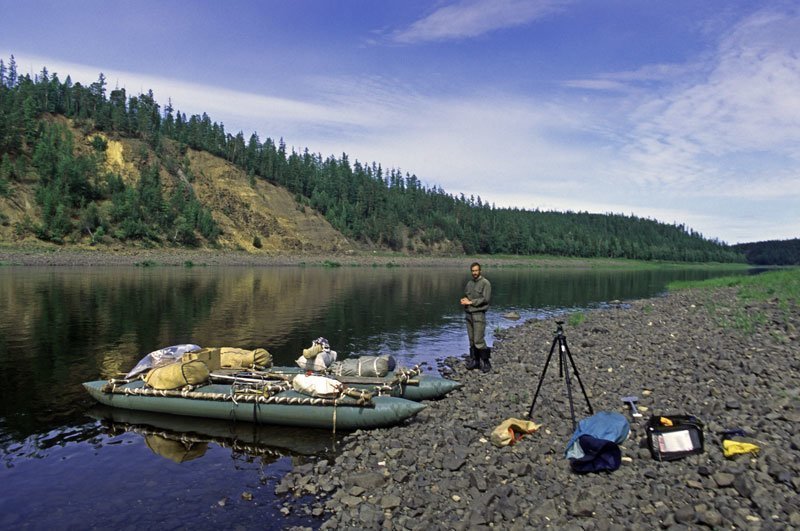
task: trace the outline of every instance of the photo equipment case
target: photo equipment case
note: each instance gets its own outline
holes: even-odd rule
[[[703,423],[695,417],[690,415],[654,415],[648,421],[646,430],[647,434],[647,443],[653,458],[660,461],[669,461],[683,458],[687,456],[703,453],[704,449]],[[663,424],[661,418],[670,420],[672,426]]]

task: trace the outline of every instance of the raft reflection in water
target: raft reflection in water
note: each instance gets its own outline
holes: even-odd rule
[[[337,436],[328,430],[256,424],[248,422],[237,422],[122,409],[97,404],[87,411],[87,415],[99,421],[110,436],[114,437],[126,433],[136,433],[143,437],[149,449],[158,455],[177,463],[189,461],[203,456],[211,443],[233,452],[275,460],[281,457],[325,455],[336,451]]]

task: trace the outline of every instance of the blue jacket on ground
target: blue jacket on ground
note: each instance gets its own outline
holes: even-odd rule
[[[592,416],[581,420],[576,430],[569,441],[564,456],[570,460],[572,469],[577,472],[585,472],[608,471],[616,470],[621,465],[621,452],[618,445],[628,438],[630,431],[630,426],[624,415],[614,412],[599,412]]]

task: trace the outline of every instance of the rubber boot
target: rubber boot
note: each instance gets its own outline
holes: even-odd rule
[[[491,371],[491,365],[490,360],[491,350],[490,348],[480,349],[481,365],[481,369],[483,373],[487,373]]]
[[[470,346],[470,351],[469,358],[466,363],[466,369],[471,370],[476,369],[480,367],[480,362],[478,350],[474,346]]]

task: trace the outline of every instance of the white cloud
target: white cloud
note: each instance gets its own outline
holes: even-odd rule
[[[565,87],[598,91],[629,91],[630,87],[629,84],[622,81],[611,79],[578,79],[574,80],[568,80],[563,84]]]
[[[800,176],[800,102],[796,95],[800,80],[800,17],[797,13],[779,14],[768,12],[754,15],[733,28],[721,41],[716,54],[707,66],[704,78],[691,86],[680,84],[660,98],[644,101],[630,118],[634,127],[624,153],[632,165],[631,178],[668,185],[696,184],[708,186],[716,193],[733,194],[731,186],[737,183],[770,182],[789,184]],[[765,187],[760,196],[771,196],[796,192],[797,186]],[[743,193],[752,194],[749,185]]]
[[[684,83],[688,80],[702,74],[703,66],[693,62],[685,64],[652,64],[644,65],[634,70],[614,72],[601,73],[592,78],[567,80],[562,84],[566,87],[596,91],[604,91],[634,93],[642,92],[661,83],[674,83],[677,79]]]
[[[567,4],[570,0],[463,0],[437,9],[425,17],[416,21],[406,28],[396,31],[391,37],[393,41],[406,44],[468,38],[476,37],[495,30],[523,25],[552,13]]]
[[[356,135],[343,139],[324,137],[308,139],[315,146],[336,144],[343,149],[328,148],[330,152],[346,151],[354,158],[369,162],[378,161],[386,167],[398,167],[415,174],[430,185],[440,185],[452,193],[479,182],[486,191],[483,195],[491,195],[495,189],[508,186],[518,188],[537,181],[577,179],[585,174],[587,164],[596,156],[579,148],[579,142],[568,139],[577,128],[585,127],[588,118],[573,110],[524,98],[492,93],[481,93],[459,98],[395,95],[402,104],[388,113],[382,126],[369,129],[368,134]],[[350,95],[367,105],[372,97],[369,92],[362,91]]]

